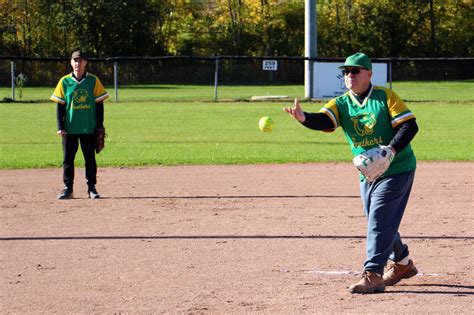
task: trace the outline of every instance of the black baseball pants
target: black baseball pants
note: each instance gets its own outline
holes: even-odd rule
[[[94,144],[94,134],[83,134],[79,135],[73,134],[68,134],[62,137],[63,157],[63,180],[66,187],[73,188],[75,171],[74,166],[75,157],[78,150],[79,143],[80,141],[81,148],[85,162],[85,175],[88,187],[91,188],[96,185],[97,166],[95,157]]]

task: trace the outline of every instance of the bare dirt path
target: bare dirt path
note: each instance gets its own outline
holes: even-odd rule
[[[357,280],[364,258],[365,220],[358,195],[357,176],[352,164],[314,164],[113,168],[100,169],[98,189],[104,198],[99,200],[87,200],[82,168],[76,170],[75,200],[56,201],[61,185],[61,169],[0,171],[0,312],[4,314],[19,313],[183,313],[187,314],[232,313],[236,314],[249,313],[309,314],[320,313],[472,313],[474,290],[473,254],[474,250],[474,163],[420,163],[411,199],[401,227],[401,233],[421,274],[375,295],[350,295],[346,288]]]

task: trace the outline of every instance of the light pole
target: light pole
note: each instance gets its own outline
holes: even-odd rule
[[[316,4],[317,0],[305,0],[305,58],[317,58],[317,25],[316,8]],[[313,65],[314,61],[310,60],[305,60],[305,98],[309,99],[313,98],[313,90],[314,80]]]

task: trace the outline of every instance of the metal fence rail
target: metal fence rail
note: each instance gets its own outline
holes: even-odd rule
[[[304,62],[307,60],[319,62],[344,62],[343,58],[316,58],[261,56],[257,57],[239,56],[159,56],[155,57],[120,57],[90,58],[88,67],[90,72],[98,74],[105,85],[113,85],[115,89],[115,100],[118,100],[118,93],[119,85],[173,84],[180,85],[193,84],[214,86],[214,99],[217,100],[217,90],[219,85],[255,85],[304,84]],[[473,79],[474,75],[465,69],[472,69],[474,65],[474,58],[372,58],[372,62],[383,62],[388,64],[388,73],[387,82],[407,80],[460,80]],[[0,86],[11,86],[11,99],[15,101],[15,81],[20,73],[26,77],[28,86],[54,86],[60,77],[71,71],[68,57],[40,57],[0,56]],[[266,71],[262,69],[262,63],[266,60],[274,60],[278,62],[278,69],[274,71]]]

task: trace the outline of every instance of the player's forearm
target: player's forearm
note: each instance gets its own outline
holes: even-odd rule
[[[103,127],[104,117],[104,110],[103,101],[96,103],[96,111],[97,127]]]
[[[57,130],[65,130],[65,124],[64,119],[65,121],[66,106],[61,104],[57,103],[57,111],[56,109],[57,117]]]
[[[324,130],[333,129],[334,125],[330,118],[325,114],[323,113],[310,113],[304,112],[306,120],[302,123],[305,127],[315,130]]]
[[[389,144],[396,152],[402,151],[411,141],[419,130],[415,117],[403,123],[396,128],[395,134],[393,138]]]

